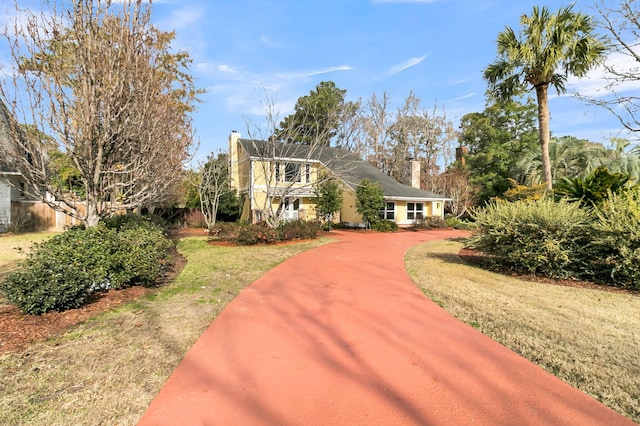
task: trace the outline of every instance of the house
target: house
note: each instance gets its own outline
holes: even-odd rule
[[[329,174],[338,178],[344,184],[343,205],[337,221],[359,224],[363,222],[361,215],[356,212],[356,189],[363,179],[379,182],[384,190],[385,208],[379,213],[382,218],[396,222],[400,226],[409,226],[415,221],[428,216],[443,217],[447,197],[400,183],[350,152],[340,148],[322,147],[273,141],[262,141],[241,138],[240,134],[234,131],[229,138],[229,165],[231,185],[245,199],[241,219],[253,222],[264,220],[269,214],[285,219],[315,219],[315,184],[323,174]],[[419,168],[414,161],[410,169],[414,186],[419,184]]]
[[[18,201],[22,198],[25,198],[24,188],[24,184],[19,173],[12,169],[8,163],[4,161],[0,161],[0,232],[6,232],[12,222],[12,201]],[[5,153],[7,149],[10,149],[11,141],[14,136],[12,129],[13,121],[4,103],[0,99],[0,155],[4,160],[8,157]]]
[[[43,198],[34,196],[34,191],[29,190],[23,177],[12,165],[9,161],[9,150],[14,149],[13,138],[26,137],[20,130],[14,131],[16,123],[2,100],[0,98],[0,233],[7,232],[12,226],[17,229],[33,231],[62,230],[66,226],[78,223],[77,221],[66,215],[51,208],[48,204],[43,202]]]

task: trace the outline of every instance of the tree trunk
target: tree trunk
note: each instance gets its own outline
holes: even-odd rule
[[[86,212],[84,221],[84,224],[87,228],[92,227],[97,225],[100,219],[97,207],[97,201],[91,197],[87,197],[86,204],[85,202]]]
[[[546,187],[549,191],[553,189],[553,184],[551,166],[549,151],[550,132],[549,123],[548,90],[548,84],[540,84],[535,87],[536,91],[538,108],[539,137],[539,141],[541,149],[543,170],[543,175],[546,182]]]

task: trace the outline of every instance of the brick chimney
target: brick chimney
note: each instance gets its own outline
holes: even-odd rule
[[[456,147],[456,153],[455,158],[457,163],[458,162],[461,166],[465,166],[465,159],[466,153],[467,155],[469,151],[468,147],[464,146],[458,146],[460,147]]]
[[[241,136],[237,131],[233,130],[232,131],[229,137],[228,157],[229,165],[229,169],[230,183],[231,187],[237,190],[240,184],[239,180],[238,165],[238,142]]]
[[[420,160],[417,160],[412,157],[408,157],[405,161],[403,166],[402,177],[401,181],[404,184],[420,189],[421,185],[421,164]]]

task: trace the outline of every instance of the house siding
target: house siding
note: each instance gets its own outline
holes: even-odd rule
[[[8,227],[11,222],[11,189],[8,183],[0,177],[0,232],[6,232]]]
[[[343,193],[343,205],[340,214],[341,222],[354,223],[362,223],[363,221],[362,217],[356,210],[356,192],[350,189],[346,189]]]

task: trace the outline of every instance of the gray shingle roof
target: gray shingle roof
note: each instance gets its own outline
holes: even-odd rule
[[[406,185],[383,173],[372,165],[346,150],[340,148],[324,147],[315,147],[307,145],[244,139],[240,139],[239,143],[249,156],[257,159],[270,158],[285,160],[287,159],[305,161],[318,161],[338,176],[354,190],[363,179],[380,182],[386,198],[395,199],[448,200],[445,196]]]
[[[4,102],[0,98],[0,172],[3,173],[16,172],[10,166],[6,160],[7,160],[6,150],[12,149],[12,145],[11,140],[14,136],[14,132],[12,130],[12,126],[15,126],[15,122]]]

